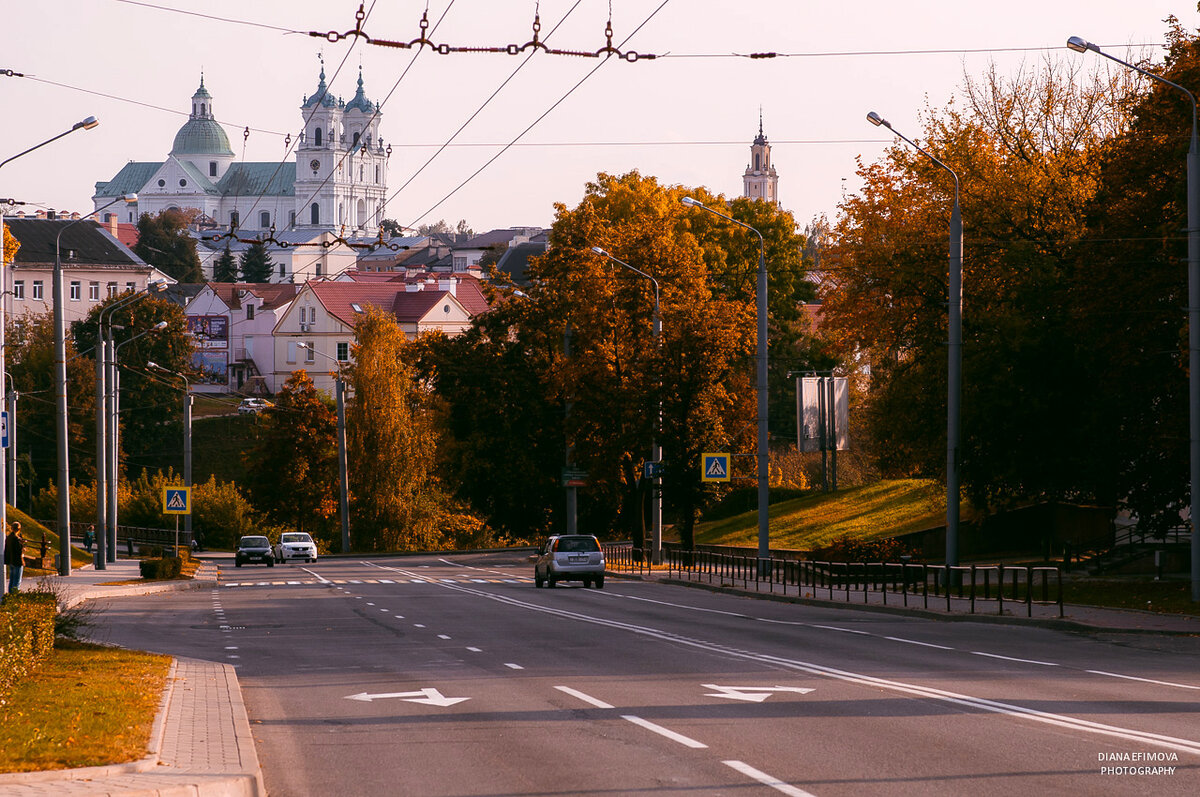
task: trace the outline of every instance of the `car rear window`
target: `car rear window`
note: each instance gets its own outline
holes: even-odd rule
[[[239,544],[243,547],[269,547],[269,542],[266,537],[244,537]]]
[[[593,552],[601,550],[595,537],[585,536],[578,536],[574,537],[560,537],[555,551],[562,552]]]

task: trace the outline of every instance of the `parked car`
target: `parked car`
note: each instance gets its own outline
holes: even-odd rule
[[[235,556],[235,563],[237,567],[250,563],[262,563],[272,567],[275,563],[271,544],[266,536],[248,535],[240,538]]]
[[[237,410],[239,414],[256,414],[260,413],[266,409],[273,407],[273,403],[261,398],[245,398],[239,404]]]
[[[535,561],[534,574],[535,586],[539,588],[545,584],[552,588],[560,581],[580,581],[586,586],[603,587],[605,568],[604,556],[597,538],[591,535],[559,535],[550,537],[540,550]]]
[[[317,548],[309,533],[297,532],[288,532],[282,534],[279,542],[274,548],[275,561],[284,564],[294,559],[302,559],[309,562],[317,562]]]

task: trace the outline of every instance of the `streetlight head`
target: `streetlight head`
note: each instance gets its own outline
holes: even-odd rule
[[[147,284],[146,291],[150,293],[156,293],[164,291],[168,286],[168,282],[165,280],[158,279],[160,280],[153,280]]]
[[[153,330],[160,331],[168,327],[168,322],[164,321],[160,321],[152,328]]]
[[[598,255],[603,257],[607,257],[608,253],[604,250],[598,247],[593,246],[590,251]]]
[[[166,370],[161,366],[153,361],[147,361],[146,365],[148,367],[160,370]]]
[[[121,198],[127,203],[136,203],[138,200],[138,193],[128,193],[130,194],[126,194]]]
[[[890,123],[876,112],[872,111],[866,115],[867,120],[874,126],[884,126],[890,129],[891,127]]]
[[[99,122],[95,116],[89,116],[83,120],[74,124],[72,130],[83,128],[84,129],[91,129],[97,126]]]
[[[702,203],[697,200],[693,198],[688,196],[683,196],[680,201],[683,205],[690,207],[705,207]]]
[[[307,349],[308,347],[308,342],[298,341],[295,344],[297,348],[303,348]]]
[[[1089,50],[1093,50],[1099,53],[1099,47],[1082,38],[1077,36],[1072,36],[1067,41],[1066,45],[1070,50],[1081,53],[1085,53]]]

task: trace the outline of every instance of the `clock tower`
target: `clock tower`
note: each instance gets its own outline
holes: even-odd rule
[[[751,160],[746,169],[743,177],[744,197],[766,201],[774,205],[779,205],[778,190],[778,177],[775,169],[771,162],[771,147],[763,131],[761,109],[760,110],[760,126],[758,134],[751,147]]]

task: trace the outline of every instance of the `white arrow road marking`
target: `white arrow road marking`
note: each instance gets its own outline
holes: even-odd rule
[[[791,797],[815,797],[811,793],[793,786],[737,760],[726,760],[724,764],[778,791]]]
[[[785,686],[763,687],[722,686],[714,684],[701,684],[704,688],[717,690],[713,693],[705,693],[709,697],[732,699],[753,702],[762,702],[776,692],[791,692],[801,694],[806,694],[815,690],[810,688],[790,687]]]
[[[367,702],[379,699],[396,698],[411,702],[444,707],[451,706],[470,699],[465,697],[457,698],[443,696],[436,688],[425,688],[417,691],[373,694],[365,692],[345,697],[349,699]]]

